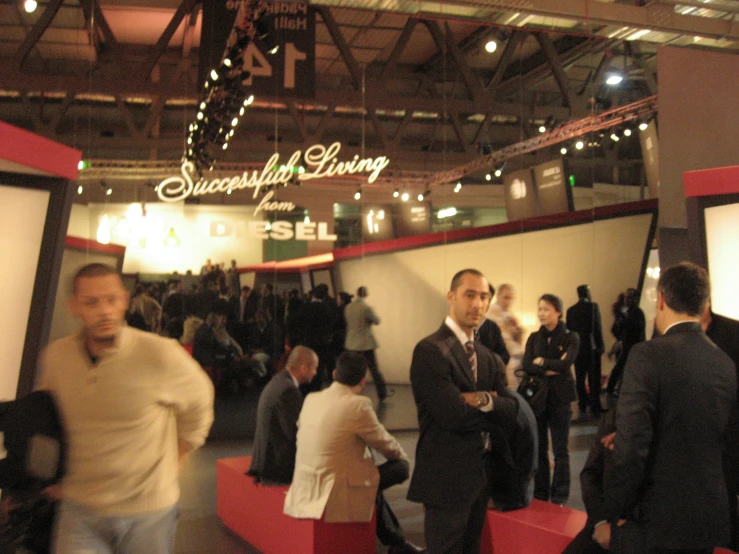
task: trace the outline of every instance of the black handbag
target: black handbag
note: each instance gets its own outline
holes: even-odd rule
[[[546,400],[548,389],[548,381],[546,377],[523,372],[522,379],[517,391],[529,404],[536,418],[541,416],[544,412],[546,407]]]

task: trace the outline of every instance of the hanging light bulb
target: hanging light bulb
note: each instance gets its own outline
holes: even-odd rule
[[[540,133],[545,133],[547,129],[545,125],[540,125],[538,129]]]
[[[567,148],[563,146],[560,150],[561,155],[566,155],[567,153]]]
[[[79,196],[80,195],[83,193],[83,189],[84,190],[82,185],[79,185],[77,191]]]
[[[628,137],[632,135],[632,131],[630,127],[629,129],[628,127],[624,129],[623,134],[624,136]]]
[[[424,199],[424,195],[423,193],[419,193],[417,197],[418,202],[419,201],[423,201]]]
[[[233,127],[237,126],[237,125],[239,121],[237,117],[234,117],[231,122],[231,126]]]
[[[648,123],[644,122],[641,122],[639,125],[639,130],[641,131],[645,131],[648,127]]]
[[[584,142],[582,140],[578,140],[575,144],[575,148],[578,150],[582,150],[584,146]]]
[[[401,197],[401,200],[404,201],[408,201],[409,199],[409,194],[408,192],[404,192]]]
[[[250,95],[244,102],[244,106],[248,106],[253,103],[254,99],[254,95]]]
[[[502,174],[502,169],[499,168],[495,170],[494,175],[499,178]]]
[[[494,53],[497,49],[497,42],[494,40],[490,40],[485,44],[485,48],[486,52],[490,53]]]
[[[359,189],[355,192],[354,197],[354,199],[358,201],[359,200],[361,199],[361,189]]]
[[[174,227],[170,227],[167,235],[164,240],[164,246],[170,248],[175,248],[181,246],[181,241],[177,235],[176,235]]]
[[[395,188],[394,192],[393,193],[393,198],[398,198],[400,195],[398,188]]]
[[[108,188],[106,191],[106,195],[109,196],[111,195],[113,191],[112,192],[112,188]]]
[[[35,12],[38,6],[38,4],[36,0],[25,0],[23,5],[26,12],[27,13],[31,13]]]
[[[214,69],[212,69],[210,73],[210,76],[213,81],[217,81],[219,78],[218,72]]]
[[[454,189],[454,193],[458,193],[462,188],[462,184],[460,180],[455,186]]]
[[[491,181],[492,179],[492,175],[489,173],[487,173],[485,177],[485,178],[487,181]]]

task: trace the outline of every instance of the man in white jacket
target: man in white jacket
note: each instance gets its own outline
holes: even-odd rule
[[[388,554],[409,554],[423,551],[405,540],[401,527],[382,495],[382,490],[406,480],[409,474],[409,464],[407,456],[398,442],[378,420],[369,398],[359,395],[366,382],[367,363],[360,353],[345,352],[338,359],[332,385],[323,391],[309,394],[306,398],[298,420],[297,449],[294,475],[285,500],[284,513],[297,518],[323,519],[327,522],[366,522],[372,519],[373,509],[377,508],[377,535],[381,543],[389,546]],[[379,467],[375,465],[369,447],[376,450],[389,460]]]

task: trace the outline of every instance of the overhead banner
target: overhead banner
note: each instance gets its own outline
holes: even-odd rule
[[[562,159],[558,159],[536,165],[533,169],[534,179],[541,215],[549,215],[572,211],[574,207],[573,205],[572,192],[566,181],[564,166]]]
[[[534,187],[531,169],[522,169],[505,175],[504,180],[505,197],[507,216],[509,221],[513,221],[530,218],[539,215],[536,194]]]
[[[316,10],[306,3],[280,2],[269,2],[268,13],[261,17],[267,18],[268,37],[263,41],[255,40],[248,45],[243,53],[243,68],[251,74],[242,81],[243,86],[255,95],[286,97],[315,97],[315,28]]]

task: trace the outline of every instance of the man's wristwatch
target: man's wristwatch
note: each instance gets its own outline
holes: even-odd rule
[[[489,397],[486,393],[482,392],[477,392],[476,395],[477,404],[477,408],[479,408],[483,407],[487,405],[489,401]]]

